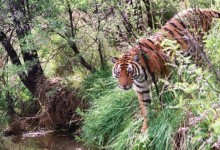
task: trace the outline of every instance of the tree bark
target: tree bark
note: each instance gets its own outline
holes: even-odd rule
[[[14,108],[14,102],[12,97],[10,93],[9,92],[8,90],[6,94],[7,106],[7,114],[9,117],[9,123],[13,123],[12,122],[15,116],[16,112]]]
[[[99,30],[97,32],[96,41],[98,45],[98,49],[100,60],[101,65],[101,69],[104,69],[106,64],[104,57],[103,50],[102,49],[103,45],[101,40],[99,36],[99,32],[101,31],[101,20],[102,19],[98,18],[98,26],[97,30]],[[96,10],[98,14],[99,11],[98,6],[96,4]]]
[[[148,25],[152,30],[154,28],[154,24],[153,20],[152,16],[153,17],[151,12],[151,8],[150,5],[151,7],[151,2],[150,1],[152,0],[142,0],[144,3],[146,8],[146,12],[148,21]]]
[[[98,49],[100,60],[102,70],[103,69],[104,69],[106,64],[103,54],[102,47],[102,43],[100,39],[98,39]]]
[[[12,15],[13,25],[15,28],[16,34],[19,41],[20,47],[24,62],[31,65],[30,66],[30,67],[25,69],[27,69],[27,73],[26,74],[23,70],[22,72],[18,72],[18,75],[21,80],[28,89],[33,95],[35,95],[36,85],[37,87],[37,82],[39,78],[44,76],[39,59],[37,52],[35,49],[25,49],[25,46],[29,43],[35,43],[31,40],[25,37],[31,34],[31,25],[30,27],[31,21],[31,14],[28,0],[9,0],[9,4],[10,12]],[[18,66],[22,66],[22,65],[16,52],[11,44],[9,39],[8,39],[3,31],[1,33],[1,43],[2,43],[10,58],[13,64]]]
[[[92,72],[96,70],[95,69],[92,65],[90,65],[86,62],[84,58],[80,53],[77,46],[76,47],[76,43],[72,41],[68,41],[68,45],[69,44],[71,48],[77,56],[79,58],[80,64],[88,70]]]
[[[31,50],[27,50],[23,47],[28,44],[26,39],[24,38],[27,36],[31,33],[31,29],[30,25],[31,21],[31,16],[29,8],[29,4],[27,0],[20,0],[18,1],[10,1],[10,11],[12,15],[13,19],[13,22],[16,29],[16,33],[20,44],[22,55],[25,62],[31,62],[33,65],[28,68],[28,72],[27,74],[30,79],[35,80],[39,77],[37,76],[41,76],[43,75],[43,71],[41,67],[37,52],[37,51],[33,49]],[[21,13],[21,14],[18,18],[17,14],[18,14]],[[29,43],[34,43],[33,41],[29,41]]]
[[[15,66],[21,67],[22,65],[21,61],[20,61],[18,56],[15,50],[11,44],[9,39],[6,36],[4,32],[0,31],[0,41],[2,44],[7,53],[10,58],[12,62],[12,64],[17,65]],[[24,71],[22,71],[17,73],[22,82],[33,95],[34,95],[36,87],[36,82],[33,82],[35,81],[29,79],[29,78]]]
[[[131,38],[132,36],[136,36],[133,34],[133,29],[132,31],[133,27],[128,18],[125,12],[121,11],[120,13],[123,19],[123,21],[122,19],[125,28],[127,32],[128,37]]]
[[[137,30],[139,33],[143,32],[145,28],[144,25],[144,21],[142,11],[141,0],[136,0],[136,3],[134,9],[135,9],[134,14],[136,17],[136,26]]]

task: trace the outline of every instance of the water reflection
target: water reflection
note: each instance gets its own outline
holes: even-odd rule
[[[46,133],[42,131],[43,132],[38,132],[25,134],[21,136],[11,137],[0,137],[0,150],[84,150],[86,149],[82,147],[82,144],[75,141],[73,136],[69,134],[65,133],[46,132]]]

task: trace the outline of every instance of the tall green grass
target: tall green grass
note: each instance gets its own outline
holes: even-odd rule
[[[183,108],[175,108],[171,107],[166,109],[159,106],[154,106],[158,104],[158,100],[150,106],[149,123],[149,129],[148,133],[141,134],[140,131],[143,119],[141,116],[138,102],[137,97],[133,90],[127,91],[123,91],[117,87],[115,80],[111,76],[110,71],[102,71],[104,72],[99,72],[88,78],[85,82],[84,89],[86,86],[85,92],[90,100],[92,106],[88,111],[83,114],[85,120],[82,129],[82,134],[80,140],[84,141],[87,145],[91,146],[95,149],[146,149],[146,147],[153,149],[162,147],[164,150],[164,145],[167,145],[165,149],[169,149],[172,144],[172,137],[179,126],[183,119],[184,114],[181,110]],[[169,99],[172,95],[172,93],[166,93],[164,98]],[[174,99],[171,103],[176,103]]]
[[[83,82],[81,91],[83,91],[85,97],[92,106],[85,112],[81,113],[84,119],[81,136],[77,138],[82,141],[91,148],[96,149],[112,149],[121,150],[125,149],[144,150],[167,150],[174,149],[178,143],[177,137],[181,130],[185,130],[184,134],[180,135],[182,139],[181,144],[178,148],[187,149],[211,149],[213,145],[217,140],[220,133],[220,121],[219,116],[220,104],[219,100],[220,90],[219,82],[214,74],[207,68],[201,68],[189,62],[189,58],[182,58],[183,60],[180,66],[174,67],[172,76],[169,81],[163,79],[159,81],[162,88],[165,84],[166,87],[162,94],[164,106],[161,106],[154,88],[152,88],[153,94],[153,101],[149,108],[149,114],[148,119],[149,125],[147,133],[140,133],[143,118],[141,117],[140,110],[136,94],[133,90],[127,91],[120,90],[117,86],[116,79],[112,79],[110,69],[99,71],[90,76]],[[218,70],[220,60],[216,58],[220,57],[220,42],[216,41],[216,36],[220,36],[215,32],[211,32],[206,42],[206,50],[210,57],[214,67]],[[213,30],[219,30],[219,28],[214,28]]]

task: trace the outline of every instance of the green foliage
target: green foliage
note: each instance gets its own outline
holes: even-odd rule
[[[7,122],[10,116],[8,116],[8,106],[10,105],[9,102],[10,98],[12,100],[12,104],[11,105],[18,115],[23,115],[24,112],[31,112],[31,106],[34,103],[33,98],[31,94],[21,83],[21,82],[14,80],[13,86],[11,86],[8,84],[0,84],[1,91],[0,92],[0,122],[2,126],[3,127]],[[27,103],[27,101],[29,105],[26,105],[26,107],[22,107],[21,109],[22,104]]]
[[[18,115],[23,115],[21,114],[25,111],[28,112],[28,110],[31,111],[31,106],[33,103],[33,97],[31,94],[21,82],[17,76],[16,73],[19,73],[24,71],[30,67],[31,65],[31,63],[29,63],[25,64],[21,67],[16,66],[9,63],[0,70],[0,117],[0,121],[2,125],[6,124],[9,119],[8,113],[9,109],[9,105],[11,105]],[[30,105],[22,108],[21,109],[22,104],[28,102],[29,104]]]
[[[111,76],[111,71],[108,69],[104,69],[106,70],[100,70],[93,74],[85,78],[83,82],[82,83],[81,87],[82,95],[84,95],[88,98],[85,99],[89,99],[92,100],[94,98],[99,98],[101,95],[105,95],[106,93],[107,92],[115,87],[115,82]],[[108,66],[107,68],[109,68]],[[85,94],[86,92],[87,94]]]
[[[140,128],[143,120],[141,116],[136,94],[132,91],[122,91],[116,87],[115,81],[110,77],[110,73],[105,71],[100,71],[86,79],[82,88],[92,107],[82,114],[84,118],[84,125],[82,128],[82,135],[78,139],[86,143],[89,147],[93,147],[95,149],[130,149],[141,150],[148,149],[169,150],[174,148],[178,141],[178,135],[182,129],[185,133],[180,136],[184,139],[180,148],[195,149],[211,149],[212,145],[217,141],[220,130],[218,126],[220,122],[218,118],[220,112],[219,109],[219,99],[220,87],[215,75],[206,67],[201,68],[191,63],[189,58],[183,56],[176,50],[180,47],[173,42],[168,40],[164,42],[168,52],[172,49],[173,55],[174,53],[179,65],[172,64],[173,72],[170,80],[160,79],[161,87],[165,88],[162,95],[164,106],[161,106],[155,91],[153,91],[153,102],[149,108],[149,125],[148,132],[144,133],[140,133]],[[218,68],[219,62],[218,56],[220,55],[219,44],[216,40],[218,27],[212,29],[213,30],[206,41],[206,50],[211,59],[214,68]]]
[[[7,117],[8,117],[6,113],[7,107],[5,93],[6,95],[5,91],[1,91],[0,94],[0,100],[1,98],[0,105],[0,124],[3,126],[0,126],[0,128],[4,126],[3,125],[7,123]],[[2,89],[2,86],[1,87]]]
[[[216,1],[214,0],[205,0],[207,1],[201,0],[189,0],[190,6],[190,7],[195,8],[209,8],[213,5],[211,4],[215,4]]]
[[[73,6],[80,10],[84,11],[88,11],[87,10],[89,7],[89,1],[87,0],[71,0],[71,2],[75,5]]]
[[[94,149],[133,149],[137,150],[154,149],[160,150],[171,149],[175,146],[177,133],[179,129],[183,128],[187,129],[184,144],[189,149],[210,149],[220,134],[219,107],[219,82],[211,72],[208,67],[199,68],[191,63],[189,58],[183,58],[177,50],[179,46],[171,41],[164,41],[167,53],[171,50],[174,55],[170,60],[175,60],[177,54],[180,66],[170,63],[169,65],[174,68],[171,80],[161,79],[160,86],[164,89],[162,95],[164,106],[160,105],[158,97],[154,89],[153,92],[153,101],[149,108],[149,125],[148,132],[144,133],[139,133],[143,119],[141,116],[136,94],[132,90],[124,92],[117,87],[116,80],[111,77],[111,72],[108,66],[104,70],[100,70],[90,75],[80,64],[80,60],[78,56],[83,56],[88,63],[100,69],[100,58],[98,50],[100,45],[105,61],[118,52],[116,49],[123,51],[127,49],[129,42],[133,43],[128,32],[124,24],[122,14],[124,13],[132,27],[132,31],[137,37],[149,34],[150,30],[144,28],[142,32],[138,32],[137,25],[139,20],[143,19],[143,24],[147,27],[146,7],[142,0],[138,5],[135,0],[132,5],[126,1],[116,1],[98,0],[94,1],[80,0],[51,0],[47,1],[43,0],[30,0],[29,3],[31,7],[31,34],[20,41],[23,43],[28,42],[22,46],[22,51],[27,52],[32,49],[37,50],[39,55],[44,72],[47,77],[59,76],[67,78],[66,83],[76,85],[81,88],[80,93],[91,106],[86,112],[81,112],[84,120],[82,130],[82,135],[78,138]],[[9,91],[14,101],[14,108],[19,113],[22,111],[20,106],[24,101],[29,103],[28,108],[31,108],[32,96],[17,78],[17,74],[23,71],[25,72],[34,64],[29,62],[23,63],[23,67],[18,67],[10,64],[0,70],[2,77],[4,78],[8,77],[7,85],[0,82],[0,114],[1,120],[6,120],[7,100],[6,95]],[[178,11],[190,7],[198,7],[207,8],[219,6],[219,1],[207,0],[191,0],[182,2],[175,0],[167,0],[163,1],[155,0],[151,2],[151,12],[156,26],[160,27]],[[219,55],[220,53],[219,30],[220,23],[218,23],[207,37],[205,50],[216,70],[220,69]],[[8,32],[13,31],[11,24],[12,20],[5,1],[0,1],[1,23],[0,29]],[[68,1],[73,12],[74,36],[71,32],[70,23],[67,6]],[[13,34],[6,36],[12,36],[11,41],[21,59],[22,56],[19,44]],[[68,43],[68,41],[75,42],[81,55],[75,54]],[[0,55],[5,56],[4,49],[0,46]],[[199,121],[190,121],[194,119],[199,119]]]
[[[205,49],[207,49],[207,54],[210,58],[211,59],[213,64],[216,69],[220,68],[220,62],[219,57],[220,56],[216,55],[220,53],[220,42],[219,44],[220,35],[218,34],[220,31],[220,22],[217,22],[215,26],[213,24],[213,27],[209,33],[206,38],[208,38],[205,41],[206,45]]]
[[[162,1],[158,0],[156,0],[152,2],[152,13],[154,14],[155,18],[155,22],[158,26],[160,28],[162,26],[178,12],[177,10],[179,5],[179,4],[174,1],[176,0],[171,0],[167,1],[167,0]]]

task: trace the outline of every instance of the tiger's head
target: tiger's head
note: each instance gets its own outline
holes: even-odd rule
[[[133,56],[131,55],[126,55],[126,54],[119,58],[113,56],[111,60],[114,65],[112,71],[112,73],[113,77],[118,78],[118,84],[120,88],[124,90],[128,90],[131,89],[133,84],[134,80],[138,79],[141,75],[142,73],[143,75],[143,70],[140,64],[140,56],[137,54]]]

